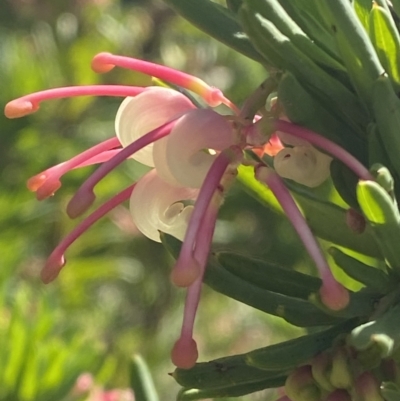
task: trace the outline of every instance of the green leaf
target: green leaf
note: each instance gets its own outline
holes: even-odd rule
[[[369,0],[354,0],[353,5],[353,6],[358,18],[362,24],[367,33],[368,31],[369,33],[369,29],[370,17],[369,19],[371,9],[372,7],[372,2]]]
[[[397,384],[396,384],[392,382],[383,382],[380,387],[380,391],[382,395],[386,401],[396,401],[400,400],[400,389]]]
[[[263,260],[260,260],[229,252],[220,252],[216,254],[218,262],[228,271],[238,277],[260,288],[281,294],[307,300],[311,294],[317,292],[321,285],[321,281],[319,278],[310,276],[306,274],[300,273],[291,269],[283,268]]]
[[[385,72],[381,64],[373,46],[363,26],[358,18],[356,13],[348,0],[338,0],[334,1],[328,0],[323,0],[319,2],[321,9],[325,11],[324,15],[329,22],[332,32],[336,38],[339,49],[344,63],[357,91],[369,109],[372,109],[372,90],[374,81]]]
[[[370,14],[370,36],[380,60],[387,73],[392,81],[396,86],[397,92],[400,88],[400,36],[398,31],[389,12],[382,7],[374,5]]]
[[[373,181],[361,181],[357,187],[357,195],[358,201],[365,216],[369,221],[377,239],[382,252],[387,261],[390,266],[398,271],[400,268],[400,253],[398,243],[398,239],[400,235],[400,215],[397,206],[389,194],[377,183]]]
[[[263,62],[263,58],[255,49],[247,37],[243,32],[241,27],[237,21],[234,13],[223,7],[209,0],[163,0],[179,14],[198,28],[219,41],[250,58],[256,61]]]
[[[273,378],[261,380],[257,382],[240,385],[232,385],[232,386],[215,389],[208,389],[204,390],[194,389],[182,389],[177,396],[177,401],[185,401],[227,397],[237,397],[270,388],[277,388],[283,386],[285,383],[287,375],[283,376],[280,376]]]
[[[256,14],[258,13],[271,22],[280,32],[288,37],[297,48],[321,66],[326,67],[335,71],[335,76],[345,72],[344,66],[318,46],[314,41],[310,39],[300,27],[296,23],[280,4],[277,0],[245,0],[245,4],[250,10]]]
[[[400,101],[394,91],[391,83],[388,77],[385,75],[375,81],[373,91],[373,107],[374,115],[382,142],[390,161],[394,168],[397,175],[400,175],[400,159],[398,156],[398,149],[400,149],[400,137],[399,133],[400,125]]]
[[[142,357],[138,355],[133,355],[131,359],[130,368],[130,386],[133,390],[135,395],[135,401],[159,401],[159,399],[152,377],[147,365]]]
[[[346,122],[351,128],[362,135],[362,131],[368,122],[368,115],[364,107],[357,98],[352,91],[318,65],[309,57],[296,47],[294,43],[285,35],[281,32],[268,20],[248,7],[243,7],[239,15],[242,21],[244,28],[248,34],[257,50],[267,59],[271,59],[277,67],[290,71],[319,102],[327,109],[331,109],[335,111],[339,118]]]
[[[369,266],[343,252],[337,248],[331,248],[329,252],[338,266],[342,268],[345,273],[355,280],[365,285],[367,288],[380,293],[385,294],[394,289],[397,284],[390,275],[375,267]]]
[[[221,358],[207,362],[197,363],[190,369],[183,369],[177,368],[172,375],[177,382],[182,386],[186,388],[205,389],[222,389],[245,384],[257,383],[263,380],[269,380],[282,377],[284,372],[280,369],[268,372],[253,366],[249,366],[246,361],[246,353],[237,355]]]
[[[356,326],[358,319],[352,319],[328,329],[283,342],[250,352],[246,355],[246,360],[250,365],[258,367],[262,369],[275,371],[280,370],[289,370],[297,367],[305,363],[317,354],[330,347],[335,339],[340,335],[348,332]]]

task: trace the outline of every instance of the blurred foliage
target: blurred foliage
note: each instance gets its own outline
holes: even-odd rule
[[[0,115],[1,138],[0,159],[0,251],[0,327],[1,349],[0,400],[59,400],[68,395],[78,375],[86,371],[95,375],[98,383],[108,388],[128,386],[129,355],[139,352],[146,358],[153,373],[160,396],[165,401],[174,400],[179,386],[165,373],[173,369],[169,361],[169,351],[179,330],[184,292],[173,289],[169,281],[170,260],[162,246],[142,237],[134,227],[125,208],[118,208],[74,245],[68,253],[68,263],[57,281],[46,288],[38,280],[39,272],[47,257],[60,240],[76,223],[69,221],[63,212],[66,202],[80,182],[92,171],[91,167],[70,173],[63,181],[63,186],[54,198],[38,203],[24,186],[26,179],[52,165],[67,159],[101,140],[113,135],[113,121],[120,99],[86,98],[46,102],[39,112],[23,119],[9,120]],[[252,88],[256,88],[264,74],[260,66],[211,39],[177,16],[160,1],[106,0],[2,0],[0,7],[0,103],[30,92],[57,86],[106,83],[149,84],[149,80],[140,74],[118,70],[102,76],[90,71],[90,60],[96,52],[105,51],[149,59],[189,72],[224,90],[226,94],[240,104]],[[306,260],[293,229],[235,187],[222,208],[215,238],[215,249],[227,248],[261,257],[268,254],[269,259],[302,270]],[[301,329],[292,329],[280,319],[269,317],[205,289],[197,324],[199,346],[203,359],[241,352],[301,333]],[[135,162],[125,164],[98,186],[100,202],[142,174]]]

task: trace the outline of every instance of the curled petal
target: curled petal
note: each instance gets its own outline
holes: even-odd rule
[[[322,153],[310,146],[295,146],[297,147],[283,149],[275,156],[274,165],[276,172],[282,177],[294,180],[296,182],[309,187],[316,187],[323,183],[330,175],[330,165],[332,158]]]
[[[193,200],[197,197],[198,191],[193,189],[172,186],[165,182],[157,175],[156,170],[152,170],[140,179],[131,195],[130,202],[130,211],[133,219],[139,230],[146,236],[155,241],[160,242],[159,231],[167,233],[174,236],[182,241],[193,209],[193,205],[186,205],[181,201],[189,200]]]
[[[178,185],[194,188],[199,188],[202,184],[207,173],[215,159],[215,151],[220,151],[228,148],[237,142],[236,135],[228,121],[222,116],[211,110],[205,109],[196,109],[184,115],[176,124],[168,137],[154,144],[154,160],[156,169],[162,178],[173,185]]]
[[[149,132],[182,114],[190,110],[195,108],[188,98],[175,90],[159,87],[152,87],[135,97],[128,97],[122,103],[117,113],[115,124],[116,134],[124,148],[144,135]],[[152,151],[152,145],[149,145],[131,157],[147,166],[154,166]]]

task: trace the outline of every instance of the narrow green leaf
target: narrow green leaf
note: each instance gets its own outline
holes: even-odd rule
[[[134,392],[135,397],[135,401],[159,401],[159,399],[152,377],[147,365],[141,356],[137,355],[133,355],[131,359],[130,368],[130,385]]]
[[[307,362],[315,355],[330,347],[335,339],[340,335],[348,332],[356,326],[358,319],[352,319],[328,329],[287,341],[249,352],[246,357],[246,361],[251,365],[267,370],[289,370],[297,367]]]
[[[371,225],[380,246],[382,253],[390,266],[398,271],[400,268],[400,252],[398,244],[398,239],[400,236],[400,215],[396,205],[390,195],[378,184],[372,181],[361,181],[357,187],[357,195],[358,201],[366,218],[368,219]]]
[[[373,109],[374,115],[382,142],[390,161],[398,175],[400,174],[400,160],[398,151],[400,148],[400,137],[399,133],[400,127],[400,101],[394,91],[391,83],[389,79],[386,75],[384,75],[376,80],[373,87]]]
[[[393,281],[393,278],[383,271],[375,267],[369,266],[343,252],[337,248],[330,248],[329,252],[332,256],[336,264],[343,269],[344,272],[352,278],[363,284],[368,288],[374,291],[377,291],[382,294],[385,294],[394,289],[397,285],[396,281]]]
[[[323,0],[318,3],[322,10],[326,11],[324,14],[329,22],[332,32],[336,38],[339,49],[346,67],[355,87],[370,110],[372,108],[372,89],[374,81],[385,72],[381,64],[373,46],[363,26],[358,18],[356,13],[348,0],[338,0],[334,1],[328,0]]]
[[[382,395],[386,401],[399,401],[400,399],[400,389],[397,384],[396,384],[392,382],[383,382],[380,387],[380,391]]]
[[[232,386],[216,389],[198,390],[200,389],[182,389],[179,393],[177,397],[177,401],[185,401],[215,398],[230,397],[236,397],[249,394],[269,388],[277,388],[283,386],[285,383],[287,375],[283,376],[279,376],[275,378],[260,380],[262,381],[247,384]]]
[[[209,0],[164,0],[164,2],[171,6],[175,11],[198,28],[219,41],[250,58],[256,61],[263,63],[263,59],[253,46],[247,37],[243,32],[241,27],[237,21],[234,14],[229,10]]]
[[[335,110],[339,118],[346,122],[351,127],[362,136],[363,134],[363,128],[368,124],[368,116],[364,108],[354,94],[339,81],[322,69],[311,59],[296,47],[288,37],[284,35],[269,21],[247,7],[243,7],[239,15],[248,34],[258,51],[267,58],[272,57],[278,67],[289,70],[306,87],[315,98],[321,102],[323,106],[329,109]]]
[[[370,14],[370,36],[382,64],[390,78],[395,85],[397,92],[400,88],[400,36],[398,31],[389,12],[383,8],[376,5],[374,5]]]
[[[190,369],[183,369],[177,368],[172,375],[177,382],[185,388],[204,389],[208,390],[213,389],[229,388],[231,386],[245,385],[253,383],[257,383],[263,380],[272,380],[283,375],[283,370],[279,369],[275,371],[266,372],[266,371],[253,366],[249,366],[246,362],[246,353],[222,358],[207,362],[197,363]]]
[[[280,267],[272,263],[266,261],[250,258],[243,255],[227,252],[221,252],[216,254],[217,259],[220,264],[231,273],[240,278],[260,288],[281,294],[304,299],[308,299],[311,294],[317,292],[321,285],[321,281],[319,278],[310,276],[290,269]]]

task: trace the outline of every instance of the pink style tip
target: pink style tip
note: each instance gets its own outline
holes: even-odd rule
[[[180,337],[176,342],[171,352],[171,359],[174,365],[179,368],[186,369],[190,369],[195,365],[198,358],[198,353],[197,344],[193,338],[188,339]]]
[[[43,283],[48,284],[56,279],[66,262],[64,255],[59,255],[59,252],[55,252],[49,256],[44,267],[41,272],[40,276]]]
[[[201,269],[197,261],[193,258],[189,258],[191,259],[184,262],[186,263],[177,263],[173,269],[170,276],[171,282],[175,285],[179,287],[188,287],[194,283],[201,273]]]
[[[61,187],[61,183],[60,180],[56,179],[47,179],[36,191],[36,199],[40,201],[45,199],[54,195],[57,190]]]
[[[28,189],[33,192],[35,192],[45,183],[48,178],[48,175],[45,173],[40,173],[28,179],[27,184],[26,184]]]
[[[6,104],[4,111],[5,116],[10,119],[20,118],[33,113],[39,109],[39,105],[34,105],[31,101],[22,99],[24,98],[20,98],[11,101]]]
[[[112,54],[107,52],[102,52],[98,54],[92,59],[91,66],[91,67],[94,72],[102,74],[111,71],[115,66],[114,64],[110,64],[105,61],[104,58],[108,58],[108,57],[112,56]]]
[[[72,219],[76,218],[80,216],[87,211],[94,202],[96,198],[95,194],[91,191],[85,192],[81,191],[75,194],[69,202],[67,206],[67,215]]]
[[[330,309],[334,311],[338,311],[342,310],[347,307],[350,301],[350,295],[348,290],[339,283],[335,281],[333,276],[331,280],[323,280],[323,283],[319,291],[320,298],[323,304]]]

